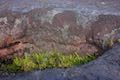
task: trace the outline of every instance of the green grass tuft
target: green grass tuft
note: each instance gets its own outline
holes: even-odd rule
[[[37,53],[29,54],[28,56],[28,54],[23,57],[19,58],[21,57],[16,57],[14,58],[12,63],[10,64],[2,64],[0,68],[1,69],[4,71],[13,72],[30,71],[37,69],[41,69],[42,71],[42,69],[51,68],[66,68],[75,66],[87,63],[90,61],[94,60],[96,57],[95,55],[91,55],[83,56],[78,55],[77,53],[68,55],[64,55],[60,53],[54,52],[47,52],[43,53]]]

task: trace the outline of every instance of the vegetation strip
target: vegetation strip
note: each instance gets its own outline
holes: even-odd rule
[[[21,57],[15,57],[12,62],[13,63],[7,64],[9,63],[2,63],[0,67],[0,71],[9,72],[23,72],[30,71],[38,69],[43,70],[41,69],[52,68],[66,68],[75,66],[87,63],[90,61],[94,60],[96,57],[95,55],[91,55],[83,56],[78,55],[77,53],[68,55],[64,55],[60,53],[54,52],[46,52],[44,53],[38,53],[26,54],[25,56]]]

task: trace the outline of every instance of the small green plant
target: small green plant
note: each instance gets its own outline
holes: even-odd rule
[[[120,39],[116,40],[120,43]]]
[[[64,55],[60,53],[54,52],[45,52],[43,53],[33,53],[28,55],[28,54],[22,57],[15,57],[13,60],[12,64],[2,64],[2,66],[0,68],[3,69],[4,67],[4,71],[13,72],[27,71],[36,70],[34,69],[39,69],[54,68],[64,68],[71,67],[87,63],[92,60],[94,60],[96,58],[95,55],[91,55],[83,56],[78,55],[77,53],[68,55]]]
[[[21,71],[30,71],[36,68],[37,68],[37,64],[35,64],[30,55],[25,55],[25,56],[21,58],[17,57],[13,60],[13,64],[17,65],[18,66],[19,66]]]

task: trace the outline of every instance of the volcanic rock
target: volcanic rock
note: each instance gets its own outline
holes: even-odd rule
[[[112,46],[111,44],[115,41],[120,38],[119,32],[120,26],[120,1],[118,0],[108,0],[110,1],[102,0],[53,0],[21,0],[0,0],[0,47],[3,48],[18,41],[32,44],[38,48],[44,51],[50,51],[55,50],[59,52],[66,53],[72,53],[76,52],[81,54],[84,55],[92,53],[97,53],[101,49],[105,49],[108,45]]]

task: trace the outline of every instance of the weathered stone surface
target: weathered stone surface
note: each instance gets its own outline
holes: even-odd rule
[[[66,53],[71,53],[75,52],[82,53],[80,54],[84,55],[87,53],[94,53],[99,51],[99,48],[103,48],[108,44],[109,44],[108,40],[111,39],[115,39],[120,38],[119,32],[120,24],[120,1],[118,0],[108,0],[110,1],[102,0],[61,0],[31,0],[21,0],[23,1],[17,0],[0,0],[0,47],[3,48],[17,42],[31,44],[35,46],[40,49],[49,51],[51,50],[55,50]]]
[[[97,59],[96,60],[84,65],[80,66],[67,69],[49,69],[41,71],[36,71],[24,73],[21,73],[9,75],[0,75],[0,80],[120,80],[120,45],[115,46],[113,49],[112,49],[108,51],[103,55]]]

